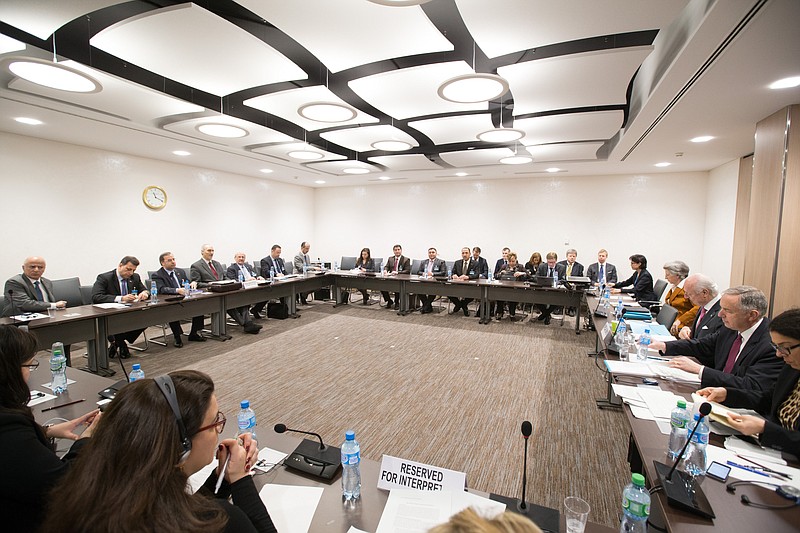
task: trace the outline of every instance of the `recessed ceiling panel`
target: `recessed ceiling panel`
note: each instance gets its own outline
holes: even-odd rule
[[[389,170],[394,171],[427,170],[437,170],[442,168],[441,166],[432,161],[426,156],[422,154],[401,154],[399,155],[369,157],[368,160],[385,167]]]
[[[344,160],[346,157],[336,153],[327,151],[301,142],[296,143],[276,144],[251,148],[250,151],[275,157],[288,161],[292,161],[296,163],[304,163],[305,161],[295,159],[288,155],[290,152],[310,150],[310,151],[317,152],[323,156],[317,160]]]
[[[593,37],[644,30],[660,29],[666,27],[686,5],[688,0],[637,0],[633,3],[629,0],[491,0],[456,0],[457,6],[468,29],[483,52],[490,58],[546,45]]]
[[[494,128],[490,114],[476,114],[447,117],[408,122],[408,125],[422,132],[436,144],[445,144],[461,142],[475,142],[478,134]]]
[[[187,113],[196,113],[204,111],[203,107],[167,95],[148,88],[133,84],[70,60],[58,63],[85,73],[95,79],[102,85],[102,90],[96,93],[81,93],[57,90],[33,83],[20,78],[13,79],[8,85],[10,89],[37,95],[83,107],[130,120],[134,122],[150,123],[162,117]]]
[[[334,73],[354,67],[383,60],[435,52],[451,51],[454,47],[431,22],[419,6],[400,8],[375,4],[364,0],[237,0],[240,4],[267,20],[307,49]],[[298,11],[302,11],[303,16],[297,17]]]
[[[500,159],[514,155],[514,151],[508,148],[492,148],[490,149],[480,149],[441,153],[440,158],[447,163],[455,167],[465,167],[489,165],[498,165]],[[524,155],[524,150],[519,151]]]
[[[585,143],[567,143],[531,146],[526,147],[531,156],[534,158],[534,162],[551,162],[580,160],[595,161],[598,159],[596,154],[598,149],[604,144],[601,142],[587,142]]]
[[[0,5],[0,21],[16,27],[41,39],[47,39],[60,27],[80,16],[121,2],[118,0],[1,0]]]
[[[367,152],[376,150],[372,143],[383,141],[399,141],[407,143],[412,147],[418,146],[417,142],[414,138],[403,131],[390,125],[381,125],[377,126],[370,126],[337,130],[321,133],[319,137],[354,151],[363,152]]]
[[[626,103],[626,91],[629,83],[637,69],[652,49],[649,45],[593,52],[535,60],[498,68],[498,73],[507,79],[514,97],[514,116],[544,111],[605,105],[617,105]]]
[[[127,19],[105,29],[90,39],[90,44],[124,60],[176,81],[215,95],[222,96],[255,86],[307,78],[307,74],[293,62],[259,39],[235,25],[194,4],[188,3],[157,10]]]
[[[464,61],[439,63],[390,71],[353,80],[347,83],[351,89],[369,104],[389,115],[399,119],[436,114],[488,109],[488,103],[460,104],[447,101],[439,97],[437,91],[442,83],[454,77],[469,74],[474,74],[474,70]]]
[[[300,115],[298,111],[301,106],[314,102],[323,102],[350,106],[324,86],[314,86],[287,90],[248,99],[242,102],[246,105],[285,119],[296,124],[306,130],[311,131],[337,126],[342,126],[353,124],[375,123],[379,121],[377,118],[356,109],[356,116],[350,120],[336,123],[320,122],[308,119]]]
[[[611,139],[621,127],[624,116],[623,110],[618,111],[605,111],[544,116],[514,120],[514,127],[521,130],[525,131],[526,135],[519,141],[523,144],[528,145],[572,141]]]
[[[284,143],[294,141],[292,137],[257,124],[226,115],[222,115],[218,113],[210,113],[209,115],[164,124],[162,127],[166,130],[195,138],[231,146],[241,147],[252,145],[280,142]],[[230,126],[244,130],[247,134],[240,137],[224,138],[205,134],[198,128],[202,125],[219,125]]]
[[[346,172],[345,169],[359,169],[363,170],[359,174],[365,175],[371,173],[378,173],[383,171],[383,169],[371,164],[362,161],[346,160],[341,161],[330,161],[315,163],[317,162],[308,163],[306,166],[312,169],[328,173],[343,175],[352,174],[355,173]]]

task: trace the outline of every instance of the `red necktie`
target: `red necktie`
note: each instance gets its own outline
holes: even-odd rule
[[[212,263],[213,262],[208,262],[209,266],[213,274],[216,279],[219,279],[219,276],[217,271],[214,267]]]
[[[734,342],[729,352],[728,358],[725,365],[724,370],[725,373],[731,373],[742,344],[742,338],[741,334],[737,334],[736,340]]]
[[[706,309],[705,307],[701,307],[701,308],[697,324],[699,325],[706,313]]]
[[[399,272],[399,264],[400,258],[395,258],[395,265],[394,272],[397,273]]]

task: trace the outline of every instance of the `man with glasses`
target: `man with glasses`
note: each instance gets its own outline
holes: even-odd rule
[[[719,316],[725,327],[712,334],[699,339],[681,340],[666,342],[654,341],[650,347],[669,356],[678,355],[694,356],[700,363],[685,357],[677,357],[668,363],[672,367],[701,376],[701,387],[721,387],[751,390],[768,390],[774,385],[783,363],[776,355],[769,334],[769,319],[765,316],[767,309],[767,299],[763,292],[753,286],[739,286],[728,289],[721,294]]]
[[[684,293],[691,303],[700,308],[691,326],[683,326],[678,334],[678,338],[686,340],[693,338],[699,339],[712,334],[723,326],[721,319],[718,315],[720,310],[720,294],[716,283],[707,276],[700,274],[693,274],[686,278],[684,285]]]

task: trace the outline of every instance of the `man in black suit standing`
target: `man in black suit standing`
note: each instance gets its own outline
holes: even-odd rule
[[[765,316],[767,309],[767,298],[758,288],[747,286],[736,286],[723,291],[720,301],[719,316],[725,326],[713,334],[699,339],[681,340],[666,342],[653,342],[650,348],[661,351],[668,356],[685,355],[694,356],[700,363],[695,362],[687,357],[676,357],[669,362],[669,366],[700,375],[701,387],[721,387],[752,390],[771,390],[784,363],[781,358],[776,357],[769,333],[769,319]]]
[[[234,263],[229,266],[226,272],[227,279],[250,281],[256,279],[263,280],[263,277],[257,275],[253,268],[246,260],[246,254],[242,252],[237,252],[234,257]],[[265,308],[267,301],[258,303],[248,310],[254,317],[259,319],[263,318],[260,313]],[[248,307],[237,308],[243,315],[247,313]]]
[[[438,258],[436,248],[432,247],[428,249],[428,259],[421,263],[417,274],[426,279],[446,279],[447,275],[447,269],[445,261]],[[435,295],[420,294],[420,299],[422,303],[421,314],[433,313],[432,304],[435,298]]]
[[[461,251],[462,260],[454,262],[452,274],[452,279],[456,281],[465,281],[474,280],[478,278],[477,264],[473,260],[470,255],[470,247],[463,247]],[[456,297],[448,297],[454,304],[454,308],[451,314],[457,313],[461,308],[464,316],[469,316],[468,304],[474,299],[470,298],[460,299]]]
[[[411,270],[411,264],[409,259],[402,255],[402,246],[396,243],[393,247],[393,256],[388,259],[384,268],[387,275],[409,274]],[[382,291],[381,293],[384,299],[387,303],[387,309],[391,309],[393,302],[388,291]],[[400,303],[399,301],[400,293],[394,293],[395,300],[394,305],[395,310],[399,309]]]
[[[565,282],[566,274],[566,269],[563,264],[557,263],[557,253],[552,251],[546,254],[546,262],[539,265],[536,276],[557,277],[559,286]],[[542,311],[537,320],[543,321],[545,325],[549,325],[551,321],[551,316],[558,306],[550,305],[540,306]]]
[[[618,281],[616,268],[613,264],[607,263],[608,252],[604,249],[600,249],[598,252],[598,262],[591,264],[586,271],[586,276],[589,277],[593,284],[612,286]]]
[[[702,274],[693,274],[686,278],[684,285],[684,293],[694,306],[698,306],[700,309],[692,325],[682,327],[678,335],[679,339],[687,340],[693,338],[699,339],[714,333],[723,326],[722,320],[718,315],[720,308],[720,297],[717,285],[713,280]]]
[[[184,283],[187,279],[185,273],[180,269],[176,268],[176,260],[174,256],[171,252],[164,252],[159,257],[159,262],[162,267],[151,276],[151,280],[156,282],[159,295],[177,295],[186,296],[186,292],[184,287]],[[205,342],[206,339],[199,334],[204,325],[204,318],[201,314],[200,316],[193,317],[191,331],[188,337],[189,341],[201,342]],[[174,346],[179,348],[183,346],[182,337],[183,332],[180,321],[173,321],[168,324],[173,332],[174,340]]]
[[[126,304],[144,301],[149,298],[149,293],[141,281],[140,276],[135,272],[140,263],[136,257],[130,256],[125,256],[121,260],[117,268],[109,272],[99,274],[92,288],[92,300],[93,304],[106,303],[121,303]],[[133,343],[144,330],[140,329],[114,335],[108,339],[112,343],[108,352],[109,357],[114,358],[118,350],[121,358],[131,357],[126,343]]]

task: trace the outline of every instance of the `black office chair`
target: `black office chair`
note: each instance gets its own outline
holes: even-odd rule
[[[261,261],[262,260],[255,260],[252,262],[254,269],[254,270],[257,276],[263,276],[262,272]]]
[[[668,281],[661,279],[657,279],[654,285],[654,291],[657,300],[660,300],[662,296],[668,285]]]
[[[342,256],[340,263],[340,269],[345,271],[354,269],[356,265],[357,257],[353,256],[354,257],[346,256]]]
[[[92,297],[92,293],[93,285],[81,285],[80,290],[82,301],[82,305],[93,305]]]
[[[664,326],[669,330],[680,312],[677,309],[669,305],[664,305],[658,313],[656,317],[656,322]]]
[[[648,301],[644,300],[639,301],[640,305],[649,309],[653,317],[657,317],[662,305],[661,298],[668,284],[668,282],[662,279],[660,279],[655,282],[653,290],[657,300]]]
[[[84,305],[81,290],[80,279],[77,277],[62,279],[52,280],[54,298],[58,301],[62,300],[67,302],[67,307],[75,307]]]

